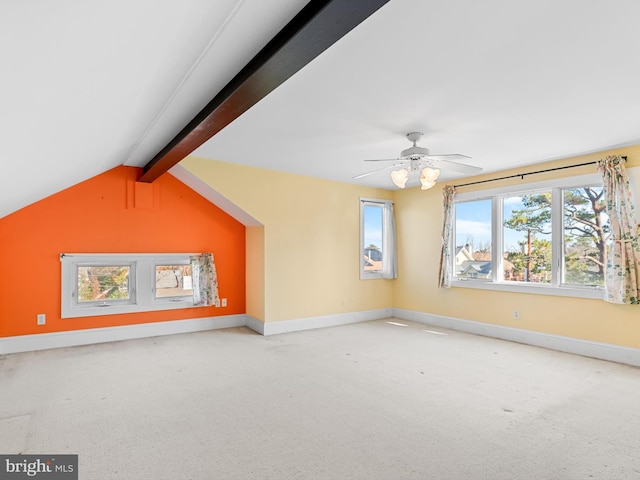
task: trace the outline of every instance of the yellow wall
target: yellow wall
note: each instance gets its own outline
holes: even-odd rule
[[[398,308],[476,321],[625,346],[640,348],[640,305],[612,305],[601,300],[597,300],[459,288],[441,289],[437,287],[442,217],[442,184],[435,188],[425,192],[418,189],[412,189],[394,192],[399,243],[399,277],[394,284],[394,306]],[[555,167],[598,160],[609,154],[627,155],[627,168],[640,165],[640,145],[591,155],[584,156],[466,179],[452,184],[498,177]],[[525,177],[523,181],[518,178],[458,189],[459,193],[516,184],[524,184],[551,178],[556,178],[596,172],[595,165]],[[512,314],[515,308],[520,310],[521,318],[513,321]]]
[[[181,165],[265,226],[247,228],[247,313],[258,320],[270,322],[393,307],[393,280],[359,280],[359,197],[391,199],[392,192],[228,163],[188,157]]]
[[[265,287],[264,250],[264,226],[252,226],[246,228],[246,313],[256,319],[264,321],[265,315],[265,299],[264,295]]]
[[[247,227],[247,313],[262,321],[277,321],[392,307],[631,347],[640,348],[640,306],[618,306],[598,300],[457,288],[437,289],[442,213],[441,183],[435,188],[425,192],[417,188],[393,191],[373,189],[257,168],[189,157],[180,164],[262,223],[264,227]],[[360,196],[395,200],[398,233],[399,279],[359,281],[359,201]],[[640,146],[635,146],[466,179],[472,181],[598,160],[608,154],[627,155],[627,167],[640,166]],[[595,172],[594,165],[458,189],[463,192]],[[519,309],[522,318],[513,321],[513,309]]]

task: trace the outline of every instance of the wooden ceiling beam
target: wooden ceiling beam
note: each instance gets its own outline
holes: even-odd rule
[[[140,182],[152,182],[175,165],[267,95],[389,1],[385,0],[311,0],[182,130],[154,157],[144,166]]]

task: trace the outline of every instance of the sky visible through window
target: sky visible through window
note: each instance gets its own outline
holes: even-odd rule
[[[491,199],[456,203],[456,246],[463,246],[471,242],[475,251],[491,245]],[[503,228],[505,250],[518,250],[518,242],[525,240],[525,234],[508,228]],[[504,219],[510,218],[513,211],[524,208],[520,196],[504,197]]]
[[[382,250],[382,228],[383,208],[379,206],[364,205],[364,225],[363,240],[365,248],[371,245],[374,245]]]

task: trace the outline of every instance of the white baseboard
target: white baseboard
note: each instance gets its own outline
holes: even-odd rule
[[[243,326],[247,324],[245,315],[223,316],[130,325],[88,329],[8,337],[0,338],[0,354],[4,354],[74,346],[125,340],[139,338],[167,335]]]
[[[246,326],[257,333],[261,334],[259,335],[264,335],[264,331],[265,329],[264,327],[265,323],[248,315],[245,316],[246,322]]]
[[[0,338],[0,354],[5,354],[75,346],[149,337],[194,332],[233,327],[245,326],[262,335],[269,335],[342,325],[390,317],[392,313],[392,308],[382,309],[306,318],[276,322],[263,322],[247,315],[236,315],[129,325],[17,336]]]
[[[636,366],[640,366],[640,349],[626,347],[537,332],[408,310],[395,308],[380,309],[265,323],[247,315],[235,315],[100,328],[9,337],[0,338],[0,354],[5,354],[99,343],[149,337],[245,326],[264,336],[342,325],[391,317],[470,333],[495,338]]]
[[[305,318],[290,320],[263,323],[263,332],[259,332],[266,336],[271,335],[328,327],[343,325],[386,318],[392,316],[392,308],[380,309],[338,314]]]
[[[640,349],[633,348],[573,338],[485,323],[448,317],[403,309],[393,308],[393,314],[395,318],[466,332],[474,334],[516,342],[584,356],[636,366],[640,366]]]

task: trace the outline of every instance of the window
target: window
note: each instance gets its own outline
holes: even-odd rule
[[[193,294],[192,286],[191,265],[155,265],[155,298],[172,298],[191,297]]]
[[[604,268],[606,264],[606,246],[609,240],[610,230],[609,218],[605,210],[605,204],[603,198],[604,191],[602,186],[589,186],[581,188],[563,189],[564,241],[563,245],[562,282],[568,284],[600,286],[604,286]]]
[[[454,282],[456,286],[599,298],[603,293],[597,290],[603,286],[606,248],[609,232],[608,218],[605,212],[601,180],[598,175],[587,175],[543,183],[528,184],[525,190],[520,186],[457,195],[455,207],[455,231]]]
[[[471,278],[487,280],[491,279],[492,252],[491,233],[491,209],[492,203],[490,198],[472,201],[455,203],[455,237],[456,245],[454,261],[455,265],[454,271],[454,278]]]
[[[61,258],[62,268],[62,318],[67,318],[183,308],[193,306],[193,297],[190,254],[62,254]]]
[[[507,195],[502,198],[503,209],[502,224],[503,228],[502,245],[503,280],[507,281],[551,284],[552,277],[552,229],[551,190],[545,190],[533,192],[526,194]]]
[[[83,264],[76,264],[77,271],[76,276],[77,286],[77,302],[85,305],[90,304],[105,304],[109,302],[119,302],[128,303],[133,300],[133,293],[129,281],[132,276],[132,265]]]
[[[396,278],[395,219],[394,221],[393,205],[391,201],[362,198],[360,202],[360,279],[385,278]]]

